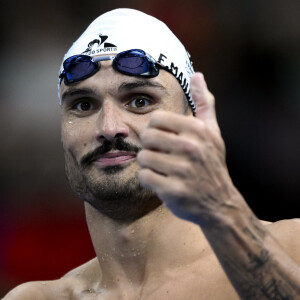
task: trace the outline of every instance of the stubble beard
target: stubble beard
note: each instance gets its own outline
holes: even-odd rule
[[[108,167],[101,169],[102,174],[101,179],[95,175],[93,164],[87,167],[82,167],[77,161],[75,157],[67,150],[65,150],[65,166],[67,178],[72,189],[82,200],[87,202],[104,215],[116,221],[123,222],[132,222],[144,216],[161,205],[161,202],[154,192],[141,186],[137,174],[136,170],[133,174],[126,178],[122,174],[130,165],[121,165]]]

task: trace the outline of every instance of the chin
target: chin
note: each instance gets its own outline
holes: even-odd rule
[[[84,201],[89,203],[102,214],[116,221],[129,222],[133,221],[144,216],[162,204],[154,192],[141,186],[138,177],[138,167],[137,163],[123,164],[99,168],[92,164],[89,168],[81,169],[72,161],[67,161],[66,168],[66,173],[71,187],[76,194]]]

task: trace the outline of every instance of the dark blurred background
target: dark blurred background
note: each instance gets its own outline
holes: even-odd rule
[[[83,206],[70,190],[64,175],[64,163],[60,140],[60,113],[56,88],[58,69],[64,53],[92,20],[105,11],[120,7],[132,7],[151,14],[167,23],[184,44],[192,56],[195,69],[204,72],[210,89],[216,96],[218,118],[227,147],[228,164],[233,180],[257,215],[263,219],[273,221],[281,219],[299,217],[300,173],[300,121],[299,117],[300,109],[300,58],[300,0],[211,0],[167,1],[161,0],[141,1],[93,0],[77,1],[73,0],[25,1],[10,0],[1,2],[1,54],[0,58],[1,94],[0,154],[1,162],[0,187],[0,297],[15,285],[31,280],[42,280],[60,278],[64,273],[94,256],[84,217]]]

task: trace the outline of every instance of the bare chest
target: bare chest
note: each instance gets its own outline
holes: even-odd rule
[[[198,299],[213,300],[230,300],[239,299],[236,293],[227,279],[223,272],[213,269],[202,272],[201,272],[192,268],[183,272],[165,274],[156,278],[152,278],[148,283],[139,288],[133,289],[129,286],[122,289],[114,290],[106,290],[106,289],[95,291],[93,289],[74,292],[70,300],[90,300],[94,299],[101,300],[154,300],[152,299],[161,300],[200,300]]]

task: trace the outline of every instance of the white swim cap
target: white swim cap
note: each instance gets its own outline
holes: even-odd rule
[[[132,9],[116,9],[103,14],[93,21],[84,32],[71,47],[65,55],[63,61],[74,55],[83,54],[91,56],[98,56],[104,54],[109,55],[132,49],[141,49],[152,56],[158,62],[165,66],[167,70],[177,78],[184,92],[193,111],[195,111],[195,105],[190,94],[190,78],[194,72],[189,54],[179,40],[165,24],[159,20],[142,12]],[[59,98],[61,103],[60,92],[60,81],[59,79],[58,90]],[[61,65],[59,74],[63,71],[63,66]]]

